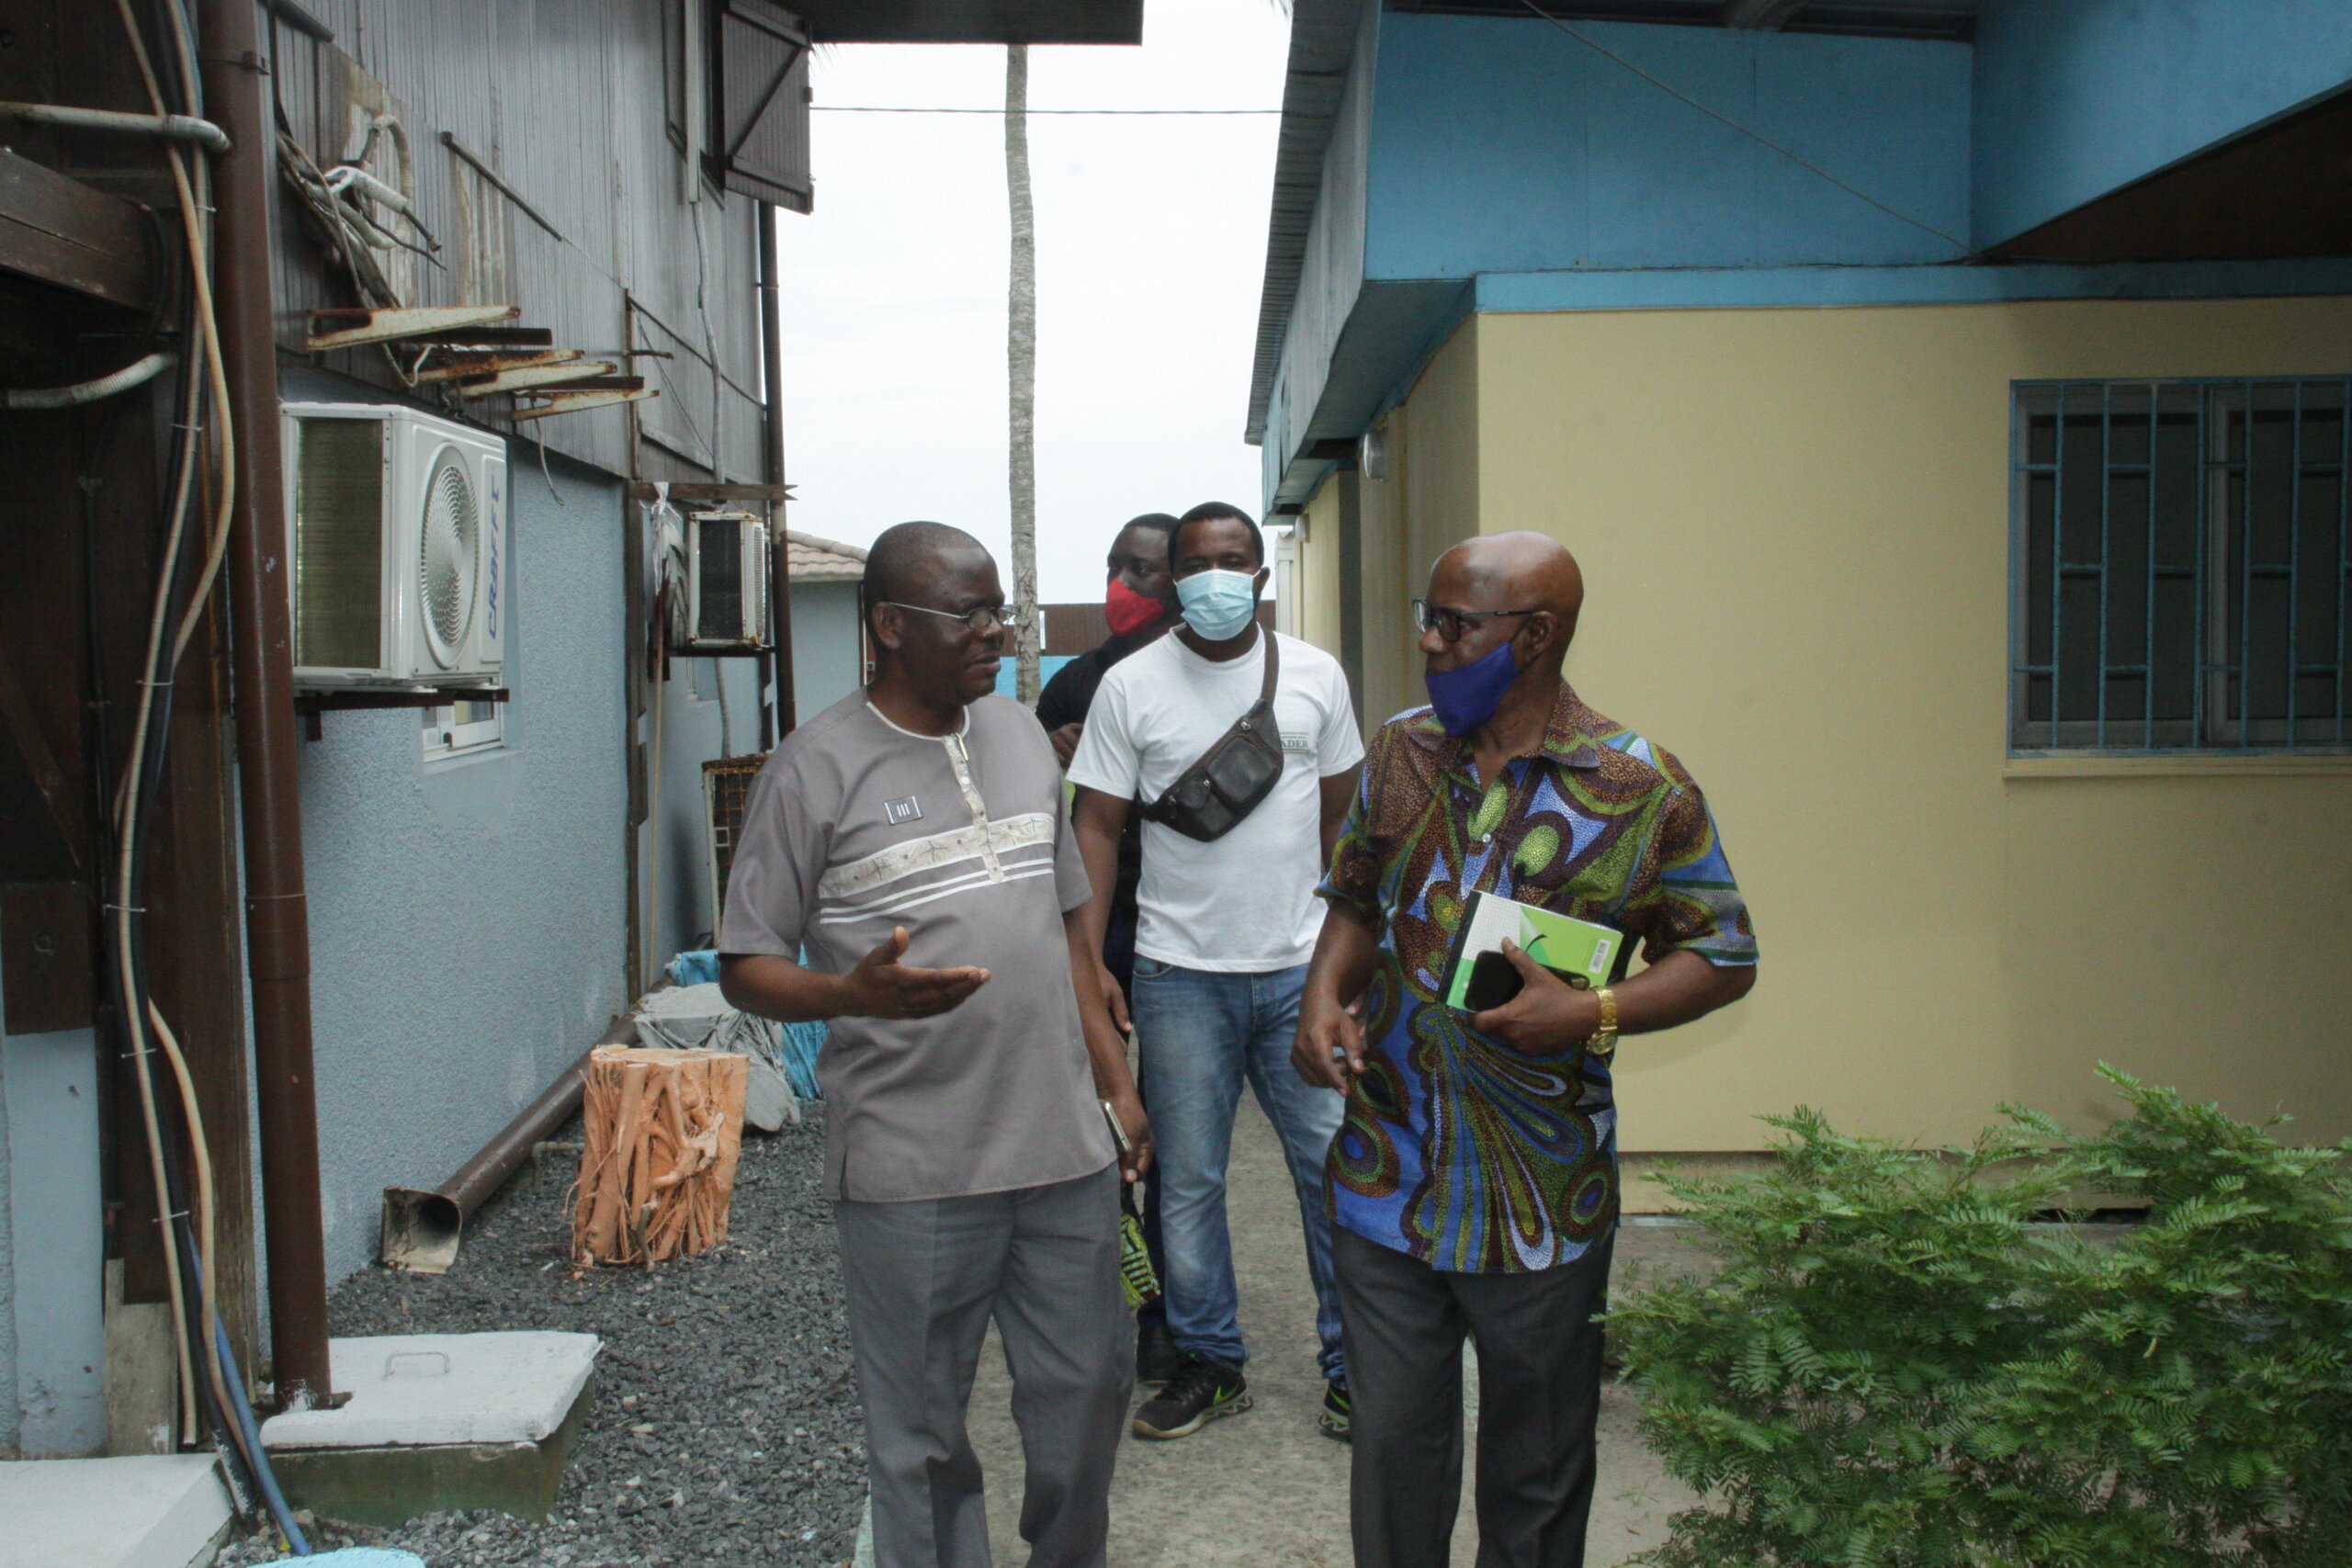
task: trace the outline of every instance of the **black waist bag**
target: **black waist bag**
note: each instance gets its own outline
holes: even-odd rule
[[[1273,709],[1278,667],[1274,634],[1262,632],[1266,642],[1264,676],[1261,694],[1254,705],[1156,800],[1143,805],[1142,815],[1201,842],[1214,841],[1231,830],[1266,797],[1282,773],[1284,760]]]

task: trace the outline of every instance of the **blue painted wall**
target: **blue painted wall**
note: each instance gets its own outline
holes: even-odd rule
[[[506,746],[496,751],[428,765],[421,757],[419,716],[406,711],[333,713],[300,757],[311,910],[319,1108],[329,1270],[338,1278],[374,1257],[382,1187],[440,1182],[586,1046],[625,1004],[626,917],[623,580],[626,512],[619,482],[557,458],[548,482],[519,450],[511,469],[514,581]]]
[[[640,834],[640,851],[648,857],[640,870],[640,886],[660,889],[652,902],[648,953],[657,967],[679,952],[704,945],[702,938],[715,928],[702,765],[704,760],[756,752],[760,748],[758,661],[747,659],[678,659],[671,661],[671,676],[662,698],[662,812]]]
[[[1392,14],[1381,17],[1371,135],[1366,276],[1374,279],[1461,278],[1481,272],[1578,268],[1771,266],[1814,263],[1877,265],[1949,261],[1966,248],[1876,209],[1668,94],[1542,20]],[[1954,237],[1967,234],[1971,51],[1962,44],[1624,24],[1580,23],[1577,29],[1695,99],[1732,117],[1890,206]]]
[[[858,603],[859,585],[854,581],[796,582],[791,590],[793,668],[797,711],[802,720],[814,716],[860,685],[863,678]]]
[[[0,1055],[5,1083],[7,1233],[13,1258],[7,1283],[13,1376],[0,1430],[7,1429],[8,1451],[28,1458],[75,1458],[104,1452],[107,1438],[103,1357],[104,1231],[100,1179],[97,1061],[93,1032],[80,1029],[6,1038]]]
[[[1985,0],[1978,25],[1974,95],[1973,240],[1982,247],[1995,244],[2352,81],[2352,6],[2342,0]]]

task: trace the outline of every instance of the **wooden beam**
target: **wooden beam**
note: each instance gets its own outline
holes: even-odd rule
[[[620,368],[617,362],[607,360],[586,360],[503,370],[458,386],[457,396],[463,400],[528,389],[550,387],[612,376]]]
[[[420,384],[432,384],[499,375],[511,371],[575,362],[583,356],[577,349],[551,350],[512,352],[477,352],[453,351],[449,358],[419,373],[414,379]]]
[[[791,500],[793,486],[786,484],[682,482],[668,484],[667,492],[672,501],[687,502],[724,501],[756,501],[781,504]],[[639,501],[652,502],[659,497],[653,481],[639,480],[633,485],[633,497]]]
[[[511,417],[517,422],[530,421],[556,414],[651,399],[659,395],[658,389],[639,388],[632,389],[556,391],[549,393],[546,401],[517,409]]]
[[[1723,24],[1729,28],[1773,30],[1784,27],[1810,0],[1725,0],[1723,14]]]
[[[519,315],[519,308],[512,305],[479,305],[471,306],[397,308],[339,308],[311,311],[305,348],[313,352],[392,342],[432,334],[443,334],[512,321]]]
[[[0,148],[0,268],[134,310],[146,309],[152,289],[149,258],[155,243],[138,207],[70,178],[5,148]]]

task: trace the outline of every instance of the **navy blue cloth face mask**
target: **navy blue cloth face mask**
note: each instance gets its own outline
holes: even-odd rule
[[[1425,671],[1425,682],[1435,715],[1447,736],[1464,738],[1485,725],[1494,715],[1503,696],[1521,672],[1509,639],[1477,660],[1449,671]]]

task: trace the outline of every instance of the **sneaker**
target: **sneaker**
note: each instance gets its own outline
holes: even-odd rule
[[[1343,1442],[1351,1441],[1351,1401],[1346,1378],[1342,1376],[1328,1380],[1317,1427],[1326,1435]]]
[[[1137,1437],[1153,1439],[1171,1439],[1194,1433],[1207,1421],[1250,1409],[1252,1403],[1240,1370],[1209,1358],[1185,1352],[1159,1393],[1143,1405],[1135,1417],[1132,1429]]]
[[[1165,1384],[1175,1371],[1182,1358],[1171,1331],[1163,1319],[1147,1319],[1138,1324],[1136,1354],[1136,1378],[1139,1384],[1155,1387]]]

